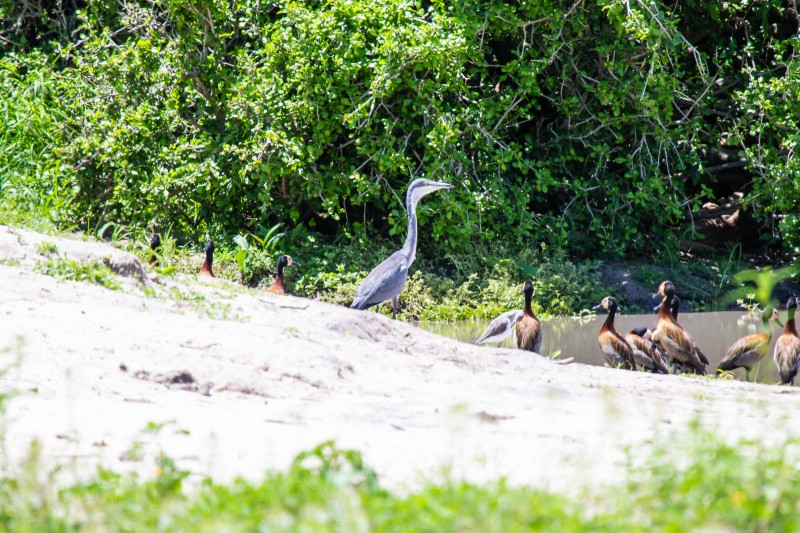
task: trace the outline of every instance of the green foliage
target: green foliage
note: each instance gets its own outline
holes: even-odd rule
[[[234,257],[244,279],[253,279],[263,274],[267,269],[267,265],[274,266],[270,261],[274,256],[278,245],[285,233],[278,233],[281,224],[277,224],[269,229],[264,231],[264,237],[262,238],[254,234],[251,235],[252,239],[257,243],[259,247],[250,244],[245,236],[241,235],[237,235],[233,240],[238,247]]]
[[[740,531],[784,531],[796,529],[800,524],[800,509],[797,504],[800,488],[792,466],[798,457],[798,442],[795,438],[776,446],[754,440],[744,440],[731,444],[696,426],[687,438],[688,460],[685,467],[675,468],[681,453],[664,449],[658,450],[651,461],[635,475],[627,487],[630,497],[627,504],[628,510],[652,530],[663,531],[683,531],[687,523]]]
[[[566,496],[540,489],[509,485],[502,480],[478,484],[449,479],[397,493],[382,488],[376,474],[357,451],[337,449],[330,441],[298,456],[286,472],[267,472],[261,481],[238,479],[225,484],[206,479],[187,489],[188,472],[180,469],[171,458],[160,452],[155,456],[154,475],[147,478],[100,469],[80,482],[59,483],[58,470],[46,470],[41,461],[41,445],[32,443],[27,460],[5,472],[0,481],[0,527],[5,531],[253,531],[257,530],[326,531],[569,531],[669,532],[690,529],[750,531],[791,531],[800,526],[800,485],[794,469],[800,443],[795,437],[766,444],[748,439],[729,444],[715,434],[696,425],[686,434],[672,436],[641,460],[632,459],[624,466],[628,481],[608,487],[578,487],[579,496]]]
[[[775,302],[772,298],[773,288],[780,282],[796,275],[796,268],[786,267],[779,269],[766,268],[760,269],[750,269],[742,270],[733,277],[734,287],[722,299],[722,304],[734,301],[755,300],[763,309],[769,305],[776,306],[785,302]]]
[[[405,224],[401,198],[411,176],[453,181],[458,188],[423,201],[418,219],[442,252],[466,252],[477,242],[544,243],[582,257],[648,252],[654,243],[670,243],[680,236],[693,236],[690,213],[712,196],[730,194],[725,165],[714,164],[710,152],[741,153],[749,179],[734,187],[759,218],[774,223],[773,236],[800,247],[800,166],[795,158],[800,107],[794,14],[779,0],[680,3],[604,0],[576,5],[552,1],[419,3],[406,0],[333,0],[329,2],[184,0],[58,2],[50,10],[27,10],[20,2],[0,2],[0,210],[56,222],[61,228],[101,229],[110,221],[131,228],[169,227],[180,243],[197,242],[209,234],[227,240],[279,224],[302,227],[336,238],[364,239],[402,234]]]
[[[48,256],[54,254],[58,254],[58,246],[54,243],[50,241],[42,240],[36,247],[36,252],[42,255]]]
[[[113,290],[120,290],[122,287],[116,275],[108,266],[103,263],[98,261],[90,262],[82,262],[62,257],[51,257],[46,261],[37,263],[34,269],[37,272],[54,277],[58,279],[94,283]]]
[[[516,251],[501,243],[474,246],[469,252],[451,252],[444,258],[429,258],[430,254],[420,251],[399,300],[400,306],[399,318],[406,320],[442,321],[475,318],[492,318],[507,310],[521,307],[523,303],[522,284],[527,279],[532,279],[536,290],[533,303],[534,311],[543,315],[572,314],[590,306],[603,291],[599,275],[599,263],[595,261],[572,262],[568,259],[565,252],[544,247],[540,253],[525,249]],[[295,294],[349,306],[358,286],[371,269],[395,250],[388,244],[374,241],[366,254],[358,242],[338,246],[320,243],[318,237],[302,231],[287,235],[286,250],[295,257],[295,248],[302,265],[293,271],[287,270],[286,275]],[[380,308],[386,314],[391,314],[390,304]],[[303,249],[313,251],[313,255],[299,255]]]

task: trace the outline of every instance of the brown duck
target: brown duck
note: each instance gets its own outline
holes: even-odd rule
[[[523,310],[523,316],[521,320],[515,324],[515,342],[517,348],[538,353],[541,347],[542,341],[542,334],[540,322],[532,311],[531,304],[534,288],[531,281],[526,281],[523,288],[523,292],[525,296],[525,304]]]
[[[636,365],[633,354],[633,350],[623,337],[615,330],[614,323],[615,315],[618,309],[618,305],[616,299],[611,296],[607,296],[597,305],[592,308],[597,309],[601,308],[607,310],[609,314],[602,327],[599,333],[598,338],[599,345],[607,363],[612,367],[630,370],[636,370]]]

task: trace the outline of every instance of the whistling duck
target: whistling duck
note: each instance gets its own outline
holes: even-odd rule
[[[160,254],[161,242],[160,236],[157,234],[153,234],[150,241],[151,255],[149,260],[149,264],[153,267],[157,267],[159,263],[158,260],[157,254]]]
[[[201,277],[214,277],[213,270],[213,262],[214,244],[213,240],[209,240],[205,247],[205,258],[200,271],[198,275]]]
[[[437,182],[421,178],[413,181],[409,186],[406,196],[406,209],[408,217],[408,230],[404,246],[373,269],[359,286],[350,307],[362,310],[382,303],[388,300],[392,301],[392,316],[396,319],[398,304],[398,297],[405,285],[409,269],[415,258],[417,243],[417,226],[416,207],[421,198],[438,190],[453,188],[449,183]]]
[[[756,366],[769,351],[770,342],[772,337],[772,333],[769,321],[777,319],[779,314],[777,310],[769,306],[762,313],[762,323],[765,331],[749,335],[739,339],[729,348],[726,354],[718,366],[717,371],[730,371],[736,368],[745,368],[746,372],[746,380],[750,381],[750,373],[753,367]]]
[[[513,310],[504,313],[492,320],[474,344],[478,345],[487,342],[501,342],[509,336],[513,330],[513,326],[523,318],[523,311],[517,310]]]
[[[670,309],[675,292],[674,286],[668,281],[664,281],[659,287],[659,293],[664,297],[659,310],[656,329],[652,336],[653,340],[659,344],[666,352],[671,360],[676,364],[687,365],[702,375],[706,373],[703,359],[694,340],[672,316]]]
[[[680,305],[680,300],[677,296],[673,296],[669,306],[669,310],[671,313],[673,320],[677,321]],[[653,312],[658,313],[661,307],[661,302],[653,308]],[[661,290],[661,287],[658,289]]]
[[[677,320],[680,306],[680,300],[677,296],[673,296],[671,300],[670,309],[672,316],[677,324]],[[710,363],[706,355],[702,351],[694,340],[692,339],[694,349],[703,365],[706,366]]]
[[[525,303],[523,311],[523,318],[515,324],[516,342],[516,348],[531,351],[538,353],[541,347],[542,341],[542,335],[540,322],[534,314],[531,308],[531,302],[534,289],[531,281],[525,281],[523,291],[525,298]]]
[[[778,338],[774,350],[773,357],[774,361],[778,368],[782,384],[790,383],[793,386],[798,370],[798,362],[800,362],[800,337],[798,337],[794,316],[798,305],[797,297],[791,296],[787,303],[788,316],[782,333]]]
[[[663,351],[652,339],[652,332],[649,328],[641,327],[632,330],[625,337],[626,342],[630,345],[633,350],[633,356],[636,363],[641,369],[656,373],[668,374],[669,370],[663,358],[667,355]]]
[[[618,308],[617,302],[615,298],[611,296],[607,296],[597,305],[591,309],[597,309],[601,308],[608,311],[608,316],[600,330],[598,337],[599,344],[607,363],[612,367],[630,370],[636,370],[636,364],[634,360],[632,348],[618,332],[614,329],[614,318]]]
[[[267,292],[275,294],[285,294],[286,290],[286,285],[284,281],[284,269],[289,266],[295,264],[291,256],[285,255],[280,255],[277,265],[277,276],[273,283],[267,290]]]

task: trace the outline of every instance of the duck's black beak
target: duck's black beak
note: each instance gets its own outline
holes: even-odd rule
[[[602,308],[602,304],[597,304],[590,309],[595,310],[597,310]]]
[[[655,306],[652,311],[654,312],[658,312],[660,310],[661,304],[660,304],[656,306]]]

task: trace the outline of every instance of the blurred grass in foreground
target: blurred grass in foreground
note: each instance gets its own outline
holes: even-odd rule
[[[40,446],[32,443],[29,458],[0,479],[0,530],[7,531],[477,531],[681,531],[702,529],[712,531],[791,531],[800,528],[800,478],[796,471],[800,440],[793,438],[769,447],[755,441],[742,441],[733,447],[697,425],[686,435],[665,441],[673,444],[654,450],[641,469],[628,464],[625,483],[602,488],[584,487],[580,497],[568,497],[543,490],[510,486],[503,481],[479,485],[453,480],[425,485],[403,495],[382,488],[375,472],[363,462],[360,452],[337,449],[330,441],[298,456],[287,472],[268,471],[260,482],[239,479],[225,485],[206,479],[198,482],[166,455],[156,457],[155,474],[151,479],[99,469],[87,482],[57,486],[58,470],[44,471],[40,461]]]

